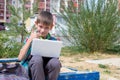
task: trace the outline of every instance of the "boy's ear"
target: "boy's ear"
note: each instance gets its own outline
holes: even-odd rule
[[[37,27],[37,23],[38,24],[36,20],[34,25],[36,26],[34,27]]]
[[[54,24],[51,24],[50,28],[51,30],[54,26]]]
[[[35,21],[35,26],[37,23],[37,21]]]
[[[53,23],[51,25],[51,30],[55,25],[55,21],[53,21]]]

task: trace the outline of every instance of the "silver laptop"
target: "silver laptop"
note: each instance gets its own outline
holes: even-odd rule
[[[57,41],[49,40],[37,39],[33,39],[32,43],[31,54],[32,55],[40,55],[44,57],[59,57],[61,52],[62,45],[62,41]]]

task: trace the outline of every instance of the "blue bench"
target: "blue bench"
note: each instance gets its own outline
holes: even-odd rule
[[[98,71],[79,71],[75,70],[77,71],[74,70],[73,72],[61,72],[58,78],[58,80],[100,80],[100,75]],[[17,59],[19,58],[7,58],[3,59],[0,59],[0,63],[4,63],[17,62],[21,62]],[[71,70],[73,70],[72,68]]]

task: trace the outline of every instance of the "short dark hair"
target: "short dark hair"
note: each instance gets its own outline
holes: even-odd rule
[[[38,15],[36,22],[37,23],[42,23],[43,25],[47,25],[48,26],[53,24],[53,16],[50,12],[46,11],[41,11]]]

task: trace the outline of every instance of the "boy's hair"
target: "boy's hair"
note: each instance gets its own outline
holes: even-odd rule
[[[36,22],[37,24],[40,23],[47,26],[53,25],[53,17],[51,13],[47,11],[41,11],[38,15]]]

